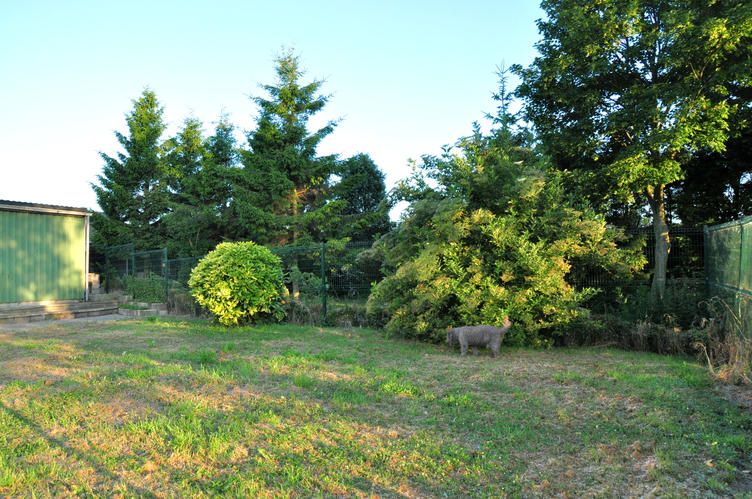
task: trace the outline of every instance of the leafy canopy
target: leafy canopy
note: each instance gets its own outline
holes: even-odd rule
[[[556,165],[561,168],[583,168],[594,172],[593,178],[606,175],[606,191],[595,193],[604,201],[615,195],[628,198],[682,178],[682,168],[692,153],[701,148],[716,151],[724,150],[728,129],[728,120],[732,105],[726,97],[743,68],[733,60],[747,43],[752,29],[749,4],[740,1],[674,2],[663,0],[605,0],[585,3],[574,0],[544,0],[541,5],[547,17],[537,23],[543,39],[536,45],[540,55],[528,69],[516,65],[513,70],[524,80],[518,91],[524,101],[527,116],[534,124]]]
[[[580,170],[581,191],[600,207],[612,208],[621,204],[647,201],[652,217],[655,240],[653,283],[654,298],[663,299],[670,246],[666,197],[671,185],[682,179],[689,159],[700,150],[720,152],[725,149],[731,113],[736,110],[729,96],[734,86],[750,81],[749,46],[752,41],[752,3],[742,0],[714,0],[679,2],[668,0],[601,0],[590,2],[575,0],[544,0],[541,5],[547,17],[537,22],[542,39],[536,46],[540,54],[529,68],[513,68],[523,81],[517,93],[525,100],[527,118],[534,124],[558,168]]]

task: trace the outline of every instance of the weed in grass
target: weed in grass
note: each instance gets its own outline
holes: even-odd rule
[[[451,393],[442,397],[439,401],[442,405],[453,408],[471,409],[475,407],[478,402],[471,394],[465,393]]]
[[[216,351],[212,350],[202,349],[203,350],[190,351],[182,350],[172,356],[175,359],[189,362],[203,366],[217,364],[218,362],[218,356]]]
[[[301,374],[296,374],[293,379],[293,384],[298,387],[305,389],[309,389],[313,388],[316,384],[315,380],[307,375]]]
[[[340,386],[331,395],[333,401],[342,404],[347,405],[351,404],[358,405],[367,403],[370,398],[362,389],[356,387]]]
[[[382,383],[379,389],[382,393],[388,394],[400,397],[408,397],[410,398],[419,396],[421,392],[420,389],[411,383],[395,379],[391,379]]]

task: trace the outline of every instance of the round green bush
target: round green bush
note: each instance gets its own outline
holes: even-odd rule
[[[285,291],[281,260],[268,249],[251,242],[237,242],[235,243],[222,243],[200,260],[191,273],[189,284],[191,293],[199,304],[204,307],[223,325],[235,325],[263,318],[271,317],[280,321],[285,315],[281,302]]]

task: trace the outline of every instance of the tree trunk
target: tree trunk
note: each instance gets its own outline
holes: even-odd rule
[[[662,302],[665,294],[666,282],[667,263],[670,250],[670,245],[669,230],[666,218],[665,200],[664,193],[665,185],[660,185],[654,188],[649,187],[647,191],[647,196],[651,209],[653,217],[653,227],[655,240],[654,259],[654,266],[653,279],[651,289],[651,295],[654,301]]]

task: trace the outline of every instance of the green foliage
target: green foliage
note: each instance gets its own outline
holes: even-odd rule
[[[700,151],[686,164],[684,179],[671,191],[676,211],[683,224],[690,226],[710,225],[737,219],[752,214],[752,179],[749,153],[752,149],[752,107],[748,104],[752,99],[752,95],[739,101],[747,103],[732,116],[729,139],[724,152]]]
[[[609,304],[605,308],[611,313],[630,323],[645,321],[656,323],[669,323],[684,328],[689,328],[699,315],[699,303],[703,301],[706,296],[706,285],[704,279],[686,278],[674,278],[668,280],[664,299],[658,303],[651,300],[648,286],[638,285],[628,290],[623,290],[616,296],[613,304]]]
[[[139,304],[126,303],[118,305],[120,309],[133,310],[146,310],[149,308]]]
[[[308,130],[309,120],[324,108],[330,97],[320,93],[322,81],[305,82],[298,57],[292,52],[285,52],[276,59],[277,82],[261,86],[267,95],[252,98],[260,109],[256,128],[247,134],[247,148],[238,151],[235,136],[235,128],[223,114],[212,135],[205,139],[202,122],[189,117],[174,136],[162,140],[164,129],[163,110],[152,91],[147,90],[135,101],[133,110],[126,118],[129,134],[115,133],[124,151],[114,157],[101,154],[105,164],[97,185],[93,185],[102,212],[92,216],[92,243],[98,248],[133,243],[139,249],[167,248],[171,257],[201,256],[224,240],[252,240],[267,244],[289,244],[300,245],[336,238],[370,240],[390,229],[383,174],[369,157],[363,153],[340,162],[335,155],[319,156],[317,150],[319,143],[335,129],[337,122],[332,120],[315,130]]]
[[[515,324],[505,341],[512,344],[544,345],[552,343],[560,327],[577,318],[581,312],[580,305],[596,291],[590,289],[578,290],[569,279],[572,267],[578,259],[592,260],[615,272],[629,272],[628,262],[639,263],[639,256],[625,253],[616,247],[616,233],[606,228],[604,222],[589,212],[562,206],[552,206],[540,198],[536,211],[537,227],[516,213],[497,215],[487,209],[467,210],[462,204],[452,200],[439,203],[431,223],[438,233],[434,233],[435,242],[425,241],[416,257],[400,265],[395,273],[376,285],[369,300],[369,315],[385,313],[390,317],[385,328],[390,332],[429,341],[441,341],[445,336],[446,327],[475,324],[501,324],[508,314]],[[564,214],[569,223],[557,225]],[[542,227],[549,225],[544,238]]]
[[[593,178],[606,175],[608,192],[593,192],[594,197],[620,194],[627,198],[649,187],[672,183],[681,178],[688,154],[701,148],[722,151],[727,137],[729,113],[733,104],[726,99],[736,78],[749,79],[748,69],[734,60],[749,50],[748,43],[752,29],[749,6],[740,9],[736,2],[720,2],[681,4],[652,0],[629,1],[611,0],[591,5],[572,0],[546,1],[541,4],[548,17],[539,23],[542,39],[536,46],[541,54],[529,68],[514,67],[514,71],[524,79],[519,91],[526,104],[526,114],[534,123],[557,166],[564,168],[583,168],[594,173]]]
[[[191,292],[199,304],[204,307],[223,325],[235,325],[267,317],[279,320],[284,316],[281,305],[284,288],[281,261],[266,248],[251,242],[239,242],[237,243],[221,243],[211,252],[201,259],[192,272],[189,282]]]
[[[394,272],[374,287],[368,303],[368,312],[373,322],[385,317],[387,332],[430,341],[443,341],[447,326],[487,324],[500,325],[508,314],[514,325],[504,341],[512,344],[551,345],[563,326],[579,317],[581,304],[596,292],[592,289],[577,289],[574,277],[587,268],[596,268],[615,275],[625,276],[643,265],[644,259],[638,251],[618,248],[620,233],[610,227],[585,204],[566,195],[559,173],[545,170],[545,162],[533,151],[524,146],[524,134],[513,132],[513,120],[508,115],[500,128],[487,136],[482,135],[476,125],[473,136],[460,140],[454,153],[448,149],[442,157],[426,157],[411,179],[399,187],[403,197],[413,201],[400,227],[380,242],[386,269]]]
[[[169,166],[173,193],[170,205],[172,211],[164,217],[168,240],[167,247],[172,256],[195,256],[204,255],[221,241],[227,229],[227,208],[231,195],[230,183],[235,159],[234,149],[233,126],[222,116],[213,136],[204,140],[201,122],[194,118],[187,119],[178,134],[167,142],[167,159]]]
[[[390,206],[387,200],[384,179],[384,175],[370,157],[366,154],[359,154],[339,163],[338,169],[339,181],[333,188],[333,198],[345,203],[341,211],[342,223],[338,231],[338,237],[348,237],[354,241],[372,241],[376,235],[387,233],[390,228],[388,212]]]
[[[164,303],[166,300],[166,295],[165,280],[160,276],[155,274],[151,274],[147,277],[126,276],[123,280],[126,293],[132,296],[134,300],[142,302],[155,303]]]
[[[166,126],[163,120],[163,111],[154,92],[147,89],[134,103],[134,108],[126,117],[128,136],[115,132],[116,138],[125,151],[114,157],[101,153],[104,165],[102,174],[98,176],[99,185],[92,185],[103,213],[92,218],[99,240],[108,245],[134,242],[138,248],[158,248],[164,239],[162,219],[167,210],[169,197],[168,173],[162,150],[161,136]]]
[[[307,272],[303,272],[297,267],[293,266],[286,276],[287,283],[297,283],[299,292],[302,294],[309,296],[320,296],[322,291],[322,282],[319,273]]]
[[[534,124],[547,151],[559,169],[578,169],[581,173],[581,192],[600,208],[648,202],[657,234],[666,233],[666,187],[682,179],[689,159],[699,151],[722,152],[729,134],[729,119],[740,104],[729,97],[750,84],[750,45],[752,41],[752,8],[748,2],[732,1],[693,2],[669,2],[662,0],[610,0],[594,3],[584,3],[578,0],[544,0],[541,5],[546,15],[538,24],[542,39],[536,46],[540,54],[529,68],[513,68],[523,81],[518,91],[524,100],[527,118]],[[655,252],[654,288],[662,298],[669,241],[666,235],[657,242]]]
[[[320,142],[335,129],[336,123],[331,121],[316,131],[309,132],[307,128],[309,118],[321,111],[329,99],[319,93],[322,82],[318,80],[305,84],[301,81],[304,75],[298,57],[288,51],[276,59],[277,84],[262,86],[270,98],[257,97],[253,99],[260,109],[257,128],[248,135],[248,150],[241,151],[242,169],[234,179],[233,213],[237,220],[240,237],[253,239],[266,243],[298,243],[313,239],[320,240],[328,228],[336,226],[336,213],[342,203],[326,202],[328,182],[336,167],[334,156],[319,157],[316,150]]]

